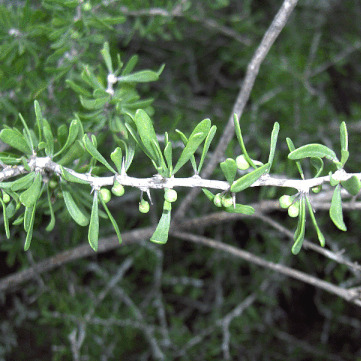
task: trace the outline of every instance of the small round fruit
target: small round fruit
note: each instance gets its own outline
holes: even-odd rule
[[[115,196],[119,196],[119,197],[124,195],[125,191],[123,185],[122,185],[117,181],[115,181],[113,186],[111,190],[112,192]]]
[[[297,202],[293,204],[288,208],[288,215],[293,218],[297,217],[299,214],[299,202]]]
[[[224,195],[222,198],[222,203],[223,207],[226,207],[227,208],[232,206],[233,205],[233,201],[231,196],[229,195]]]
[[[164,196],[165,200],[171,203],[176,201],[177,199],[177,192],[173,189],[165,189],[165,193]]]
[[[322,189],[322,185],[317,185],[319,186],[316,186],[311,189],[313,193],[317,193],[316,194],[320,192]]]
[[[87,2],[83,4],[82,7],[84,11],[90,11],[92,8],[92,4],[91,6],[90,2]]]
[[[281,208],[286,208],[290,207],[293,201],[293,197],[292,197],[288,195],[284,195],[279,198],[279,201]]]
[[[53,189],[57,187],[58,186],[58,182],[55,180],[53,179],[49,181],[49,187]]]
[[[240,155],[236,158],[236,164],[238,169],[243,170],[247,170],[250,166],[250,165],[247,160],[246,161],[244,154]]]
[[[144,200],[143,198],[139,203],[139,211],[142,213],[148,213],[150,209],[150,207],[149,202]]]
[[[217,193],[219,194],[216,194],[213,200],[213,201],[215,205],[215,206],[220,207],[222,207],[222,198],[221,193]]]
[[[100,196],[104,202],[104,203],[108,203],[110,201],[111,197],[111,191],[110,193],[109,189],[105,188],[101,188],[100,191]]]
[[[11,198],[10,197],[7,193],[3,192],[3,202],[6,203],[10,202]]]

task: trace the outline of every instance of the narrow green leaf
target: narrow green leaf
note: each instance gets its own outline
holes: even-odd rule
[[[290,153],[291,152],[295,150],[295,147],[291,139],[287,137],[286,140]],[[300,174],[302,179],[305,179],[301,164],[299,161],[296,161],[296,165],[298,170]]]
[[[67,181],[72,183],[89,184],[89,182],[80,178],[79,178],[71,173],[65,168],[61,166],[60,165],[61,171],[61,175],[62,179],[66,180]]]
[[[101,163],[109,170],[115,174],[116,172],[113,167],[111,167],[109,163],[106,160],[99,152],[93,144],[89,139],[89,138],[86,134],[83,136],[83,140],[85,147],[91,156]]]
[[[55,225],[55,217],[53,208],[50,195],[49,186],[47,186],[47,196],[49,209],[50,215],[50,221],[46,228],[45,228],[47,232],[49,232],[53,230]]]
[[[227,158],[226,160],[220,163],[220,166],[223,173],[226,179],[229,184],[232,184],[236,176],[237,172],[237,166],[235,160],[231,158]]]
[[[300,203],[300,210],[298,219],[298,223],[294,236],[294,244],[292,248],[292,253],[295,255],[299,253],[302,247],[303,241],[304,241],[305,229],[306,212],[305,207],[305,198],[301,196]]]
[[[338,185],[341,182],[333,178],[333,174],[331,170],[329,173],[330,181],[330,185],[334,187]]]
[[[43,119],[41,109],[39,104],[37,100],[34,101],[34,106],[36,118],[36,120],[38,128],[39,138],[39,142],[41,142],[42,138],[42,137]]]
[[[22,156],[21,159],[21,161],[23,165],[25,170],[29,172],[31,172],[31,169],[28,163],[28,161],[25,156]]]
[[[341,163],[343,167],[347,161],[349,157],[349,152],[344,150],[341,150]]]
[[[206,188],[202,188],[202,190],[207,197],[212,203],[213,201],[213,200],[215,196],[214,194],[207,189]]]
[[[340,135],[341,151],[348,151],[348,134],[346,124],[347,123],[343,122],[340,125]]]
[[[30,206],[32,207],[25,207],[25,210],[23,218],[24,226],[25,233],[26,231],[27,233],[31,225],[31,219],[34,206]],[[15,223],[16,222],[12,223],[15,224]]]
[[[255,209],[252,206],[240,204],[236,204],[234,208],[233,206],[224,208],[225,211],[231,213],[237,213],[249,215],[253,215],[255,213]]]
[[[348,179],[344,181],[341,181],[341,184],[347,191],[349,193],[353,196],[356,196],[359,192],[361,188],[361,183],[358,177],[357,176],[353,176]]]
[[[208,152],[210,145],[215,135],[217,128],[214,124],[210,129],[204,143],[203,149],[201,157],[197,171],[199,175],[199,173],[200,173],[206,156]]]
[[[26,251],[29,249],[31,242],[33,234],[33,229],[35,217],[36,208],[36,204],[35,204],[31,207],[28,208],[31,210],[31,216],[27,231],[26,231],[27,233],[24,246],[24,251]]]
[[[34,173],[36,172],[32,172],[12,182],[11,189],[12,191],[17,192],[17,191],[29,188],[33,182],[34,179],[36,174]]]
[[[129,60],[125,66],[121,74],[123,75],[127,75],[132,72],[136,65],[138,61],[139,57],[137,55],[133,55]]]
[[[110,96],[109,95],[101,98],[93,99],[86,98],[82,96],[79,96],[81,103],[83,107],[89,110],[93,110],[102,109],[106,103],[110,100]]]
[[[149,70],[145,70],[126,75],[123,75],[118,78],[118,82],[122,83],[125,82],[135,82],[137,83],[150,82],[158,80],[160,75],[164,68],[163,64],[162,67],[156,72]]]
[[[101,200],[102,205],[106,212],[111,222],[116,233],[120,244],[122,243],[122,240],[119,228],[115,220],[109,210],[106,204],[103,200],[101,196],[100,198],[100,202]]]
[[[35,175],[33,184],[26,190],[21,194],[19,199],[24,206],[29,207],[33,206],[36,202],[40,195],[41,191],[42,177],[40,172]]]
[[[50,125],[49,124],[46,119],[43,119],[43,132],[46,143],[46,147],[45,150],[47,155],[51,157],[53,156],[54,150],[54,140]]]
[[[80,158],[84,153],[84,150],[79,140],[76,140],[70,147],[62,157],[57,163],[64,166],[72,163],[76,160]]]
[[[289,153],[288,158],[292,160],[296,160],[303,159],[308,157],[312,157],[316,158],[317,157],[321,158],[325,157],[330,160],[334,162],[339,162],[336,155],[334,151],[327,147],[321,144],[309,144],[300,147]]]
[[[105,42],[103,46],[103,49],[100,51],[102,55],[109,73],[113,73],[113,69],[112,62],[110,54],[109,46],[108,42]]]
[[[33,150],[34,148],[32,137],[32,136],[26,122],[25,121],[21,114],[19,112],[19,117],[24,127],[25,135],[26,135],[25,137],[28,143],[30,149]]]
[[[122,167],[122,151],[120,147],[118,147],[111,153],[110,157],[113,162],[115,165],[118,171],[118,173],[121,173]]]
[[[89,218],[88,216],[83,209],[80,208],[74,200],[70,192],[65,187],[61,187],[64,200],[67,209],[70,215],[76,223],[80,225],[81,226],[87,226],[89,223]]]
[[[277,143],[278,136],[280,127],[278,122],[275,122],[274,125],[271,136],[270,148],[270,152],[268,160],[268,162],[270,165],[268,171],[269,172],[272,166],[274,158],[275,151]]]
[[[316,169],[316,173],[314,177],[315,178],[316,178],[322,173],[324,166],[323,160],[320,158],[312,158],[314,157],[310,158],[311,165]]]
[[[152,242],[160,244],[164,244],[167,242],[168,238],[169,231],[171,218],[171,203],[170,203],[166,201],[164,203],[162,215],[160,220],[155,231],[150,239]]]
[[[176,131],[179,135],[184,145],[185,146],[186,146],[188,142],[188,138],[184,135],[184,133],[177,129],[176,130]],[[197,174],[197,168],[195,158],[193,154],[190,158],[190,160],[192,165],[193,171],[194,169],[195,174]]]
[[[312,206],[308,197],[306,197],[306,200],[310,216],[313,224],[316,230],[318,238],[319,241],[321,246],[324,247],[325,245],[325,238],[323,234],[318,226],[314,213]]]
[[[94,191],[93,203],[92,208],[90,221],[88,233],[88,240],[90,245],[94,251],[97,251],[98,247],[99,231],[99,225],[98,204],[98,191]]]
[[[127,142],[124,142],[122,139],[121,142],[124,146],[126,152],[125,159],[125,170],[127,171],[129,168],[132,162],[134,157],[136,144],[134,140],[130,138],[129,138]]]
[[[169,176],[171,175],[173,171],[172,158],[172,145],[170,141],[168,141],[165,147],[164,152],[164,156],[167,163],[167,165],[169,172]]]
[[[341,190],[341,186],[339,183],[335,188],[331,202],[330,212],[330,217],[336,227],[343,231],[346,231],[347,229],[343,219],[342,207]]]
[[[242,135],[242,134],[238,117],[236,113],[234,115],[234,124],[236,136],[238,140],[239,144],[244,155],[244,156],[249,164],[255,169],[258,168],[248,154],[247,150],[246,150]]]
[[[5,128],[7,129],[3,129],[0,133],[0,138],[3,142],[25,154],[32,154],[32,152],[28,145],[26,140],[24,136],[20,133],[12,129],[11,129]]]
[[[0,201],[2,205],[3,209],[3,214],[4,226],[6,234],[7,239],[11,238],[10,237],[9,222],[9,220],[7,214],[6,204],[5,203],[0,196]]]
[[[72,145],[75,141],[76,140],[80,130],[79,122],[77,119],[73,119],[69,127],[69,131],[67,139],[64,145],[54,156],[55,157],[62,153]]]
[[[89,91],[73,82],[72,80],[66,79],[66,83],[73,91],[79,95],[82,95],[88,97],[86,98],[90,98],[93,95]]]
[[[234,182],[231,187],[231,192],[239,192],[249,187],[259,179],[262,175],[266,173],[270,163],[266,163],[266,164],[245,175]]]

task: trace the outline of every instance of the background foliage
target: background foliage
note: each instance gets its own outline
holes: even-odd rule
[[[360,309],[320,290],[242,261],[216,250],[170,237],[166,246],[151,245],[148,239],[109,252],[78,260],[41,275],[10,294],[1,295],[0,356],[5,360],[90,360],[221,359],[264,360],[354,360],[360,357]],[[188,135],[201,119],[209,117],[218,128],[216,142],[228,118],[249,61],[280,5],[280,1],[207,1],[115,1],[46,0],[42,1],[0,1],[0,108],[3,125],[20,126],[19,111],[31,125],[35,120],[33,104],[37,99],[54,132],[63,124],[69,124],[77,113],[86,130],[96,133],[102,154],[109,154],[109,145],[117,141],[108,130],[116,126],[119,138],[128,136],[123,125],[125,110],[143,107],[153,116],[155,129],[162,135],[166,130],[175,141],[177,127]],[[361,57],[360,53],[361,9],[358,1],[304,1],[300,2],[263,64],[241,121],[242,131],[252,158],[266,161],[269,150],[269,136],[275,121],[280,123],[280,138],[272,173],[297,178],[297,170],[287,158],[286,136],[292,138],[296,146],[316,142],[339,149],[339,124],[346,120],[350,135],[348,171],[358,173],[361,160],[357,152],[360,135]],[[258,219],[248,217],[200,227],[199,233],[256,254],[267,260],[287,265],[344,287],[357,287],[360,283],[360,273],[305,249],[296,257],[290,253],[291,241],[283,233]],[[86,230],[73,222],[64,210],[51,233],[46,232],[50,214],[40,212],[36,218],[32,245],[28,252],[23,251],[25,232],[14,226],[8,241],[1,226],[1,276],[27,268],[50,256],[84,243],[87,238]],[[114,60],[119,52],[124,64],[136,54],[140,57],[134,70],[151,69],[158,72],[162,64],[166,65],[158,81],[128,87],[120,109],[97,112],[87,108],[70,85],[82,83],[81,75],[85,64],[102,80],[107,74],[100,51],[107,41]],[[160,216],[163,192],[152,192],[154,203],[148,216],[138,213],[139,190],[127,189],[125,196],[111,201],[109,206],[122,231],[155,225]],[[345,250],[345,257],[355,261],[360,259],[358,210],[345,212],[346,234],[336,230],[325,211],[321,209],[317,213],[318,221],[325,234],[328,247],[335,252]],[[277,188],[256,188],[242,193],[244,203],[262,204],[283,194]],[[128,174],[138,177],[152,176],[154,169],[144,154],[137,152]],[[200,194],[185,215],[190,219],[215,211],[204,196]],[[282,209],[262,207],[262,214],[293,230],[296,224]],[[114,234],[111,223],[101,219],[100,237],[105,238]],[[229,145],[225,157],[240,153],[235,139]],[[216,170],[211,179],[223,179],[221,172]],[[181,171],[180,175],[190,175],[190,167]],[[178,191],[180,200],[189,190]],[[311,229],[307,237],[316,240]],[[114,117],[120,118],[117,124],[112,123]]]

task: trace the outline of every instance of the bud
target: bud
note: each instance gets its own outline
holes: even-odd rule
[[[281,208],[286,208],[290,207],[293,201],[293,197],[292,197],[288,195],[284,195],[279,198],[279,201]]]
[[[111,192],[106,188],[101,188],[99,193],[101,198],[104,202],[104,203],[108,203],[110,201],[111,197]]]
[[[313,193],[317,194],[318,193],[322,190],[322,185],[317,185],[319,186],[316,186],[311,189]]]
[[[299,214],[299,201],[297,201],[297,202],[291,205],[288,209],[288,215],[293,218],[297,217]]]
[[[218,207],[222,207],[222,200],[221,193],[217,193],[219,194],[216,194],[213,200],[214,204]]]
[[[89,1],[85,3],[82,5],[83,10],[86,11],[90,11],[92,8],[92,6]]]
[[[11,198],[10,197],[6,192],[3,192],[3,202],[5,203],[9,203]]]
[[[123,185],[122,185],[117,181],[115,181],[113,186],[111,190],[112,192],[115,196],[119,196],[119,197],[124,195],[125,191]]]
[[[149,203],[149,202],[143,199],[139,202],[139,211],[142,213],[148,213],[150,208]]]
[[[236,164],[238,169],[243,170],[247,170],[250,166],[247,160],[246,160],[244,154],[240,155],[236,158]]]
[[[222,203],[223,207],[226,207],[227,208],[232,206],[233,205],[233,201],[231,195],[227,194],[222,197]]]
[[[176,201],[177,199],[177,192],[173,189],[167,189],[169,188],[165,189],[165,193],[164,196],[165,200],[171,203]]]

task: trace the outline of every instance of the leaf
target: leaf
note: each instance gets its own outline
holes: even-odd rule
[[[105,42],[103,46],[103,49],[100,51],[106,64],[107,68],[109,73],[113,73],[113,69],[111,57],[110,55],[109,44],[108,42]]]
[[[0,201],[2,205],[3,209],[3,214],[4,226],[7,239],[11,238],[10,237],[9,222],[9,220],[7,214],[6,204],[5,203],[1,197],[0,196]]]
[[[172,159],[172,145],[170,141],[168,141],[165,147],[164,152],[164,156],[167,163],[167,165],[169,172],[169,176],[171,175],[173,170]]]
[[[341,190],[341,186],[339,183],[335,188],[331,202],[330,212],[329,210],[331,220],[332,220],[336,227],[343,231],[346,231],[347,229],[343,219],[342,207]]]
[[[312,206],[308,197],[306,197],[306,200],[310,216],[313,224],[316,230],[318,238],[319,241],[321,246],[324,247],[325,245],[325,238],[323,234],[318,226],[314,213]]]
[[[184,145],[185,146],[186,146],[188,142],[188,138],[184,135],[184,133],[177,129],[176,130],[176,131],[179,135]],[[193,154],[190,158],[191,164],[193,169],[195,173],[196,175],[197,173],[197,168],[195,158]]]
[[[257,168],[257,167],[253,161],[248,154],[248,153],[245,147],[240,126],[239,120],[237,115],[235,112],[234,117],[234,125],[235,131],[239,144],[244,155],[244,156],[249,164],[255,169]]]
[[[171,217],[171,203],[170,203],[166,201],[164,203],[162,215],[155,231],[150,239],[152,242],[160,244],[164,244],[167,242],[170,225]]]
[[[361,188],[361,183],[358,177],[355,175],[344,181],[341,181],[341,184],[347,191],[349,193],[353,196],[356,196],[359,192]]]
[[[226,179],[229,184],[232,184],[236,176],[237,172],[237,166],[235,160],[231,158],[227,158],[226,160],[220,163],[220,166],[224,175]]]
[[[109,210],[106,204],[103,200],[101,196],[100,198],[100,202],[101,200],[102,205],[106,212],[111,222],[116,233],[120,244],[122,243],[122,240],[119,228],[115,220]]]
[[[213,202],[213,200],[215,196],[214,194],[207,189],[206,188],[202,188],[202,190],[209,200]]]
[[[61,173],[61,177],[65,180],[69,182],[76,183],[85,184],[89,184],[89,182],[80,178],[79,178],[71,173],[65,168],[61,166],[60,165]]]
[[[17,192],[17,191],[29,188],[33,182],[34,179],[36,174],[34,173],[36,172],[32,172],[18,179],[13,182],[12,183],[11,187],[10,187],[12,191]]]
[[[70,146],[70,147],[67,151],[57,163],[60,165],[64,165],[63,166],[71,163],[75,160],[80,158],[83,155],[84,151],[79,140],[76,140],[74,144]]]
[[[214,124],[209,131],[204,144],[202,153],[198,168],[197,170],[198,174],[200,173],[205,159],[206,155],[207,154],[211,143],[215,135],[217,128]]]
[[[118,173],[121,173],[122,167],[122,151],[120,147],[118,147],[111,153],[110,157],[113,162],[115,165],[118,171]]]
[[[69,127],[69,131],[67,139],[64,145],[54,156],[55,157],[62,153],[63,152],[74,143],[77,138],[78,135],[80,130],[79,122],[77,119],[73,119]]]
[[[25,138],[22,134],[12,129],[3,129],[0,133],[0,138],[3,142],[25,154],[32,154],[32,152],[29,147]]]
[[[311,158],[310,161],[312,165],[316,170],[316,174],[315,174],[314,178],[316,178],[322,173],[324,166],[323,160],[322,159],[317,157],[318,158]]]
[[[89,98],[92,96],[91,92],[73,82],[72,80],[66,79],[65,81],[68,86],[75,92],[79,95],[83,95]]]
[[[106,160],[99,152],[90,140],[88,136],[85,134],[84,133],[83,140],[85,147],[91,156],[101,163],[109,170],[115,174],[116,172],[113,167],[111,167],[109,163]]]
[[[88,233],[88,240],[90,245],[94,251],[97,251],[98,247],[99,231],[99,225],[98,204],[98,191],[94,191],[93,203],[92,208],[90,221]]]
[[[40,195],[41,191],[42,177],[40,172],[38,173],[37,173],[31,186],[20,195],[20,201],[24,206],[29,207],[33,206],[36,202]]]
[[[272,166],[274,158],[275,151],[277,143],[278,136],[280,127],[278,122],[275,122],[274,125],[271,136],[270,154],[269,155],[268,162],[270,165],[268,171],[269,172]]]
[[[211,124],[210,119],[204,119],[197,125],[190,136],[186,145],[181,154],[181,155],[176,164],[173,171],[173,175],[193,156],[199,146],[207,136],[210,130]]]
[[[55,225],[55,217],[53,208],[50,195],[49,186],[47,188],[47,196],[49,209],[50,215],[50,221],[46,228],[45,228],[47,232],[49,232],[53,230]]]
[[[231,192],[239,192],[247,188],[257,181],[264,173],[266,173],[270,163],[266,163],[266,164],[243,176],[234,182],[233,183],[231,187]]]
[[[126,75],[130,73],[131,73],[136,65],[139,57],[137,55],[133,55],[129,60],[125,66],[122,72],[122,75]]]
[[[290,151],[291,152],[295,150],[295,147],[291,139],[287,137],[286,140],[288,147]],[[302,179],[305,179],[301,164],[299,161],[296,161],[296,165],[300,174]]]
[[[340,135],[341,151],[348,151],[348,134],[346,124],[347,123],[343,122],[340,125]]]
[[[43,119],[41,109],[39,104],[37,100],[35,100],[34,103],[34,107],[35,111],[36,119],[37,124],[39,133],[39,143],[42,139],[41,134],[42,136],[43,123]]]
[[[47,119],[43,119],[43,132],[46,143],[46,146],[45,151],[48,156],[52,157],[54,152],[54,141],[53,136],[50,125],[49,124],[46,120]]]
[[[24,251],[26,251],[29,249],[31,242],[33,233],[33,229],[35,217],[36,208],[36,204],[32,205],[34,206],[28,208],[31,212],[30,222],[29,223],[26,231],[27,233],[24,246]]]
[[[160,75],[164,68],[163,64],[160,69],[156,72],[149,70],[145,70],[126,75],[121,75],[123,76],[118,77],[118,82],[122,83],[123,82],[135,82],[137,83],[150,82],[158,80]]]
[[[349,152],[344,150],[341,150],[341,163],[343,167],[347,161],[349,157]]]
[[[255,209],[251,206],[248,205],[236,204],[234,208],[233,206],[224,208],[225,211],[231,213],[237,213],[249,215],[253,215],[255,213]]]
[[[83,96],[79,96],[81,103],[83,107],[89,110],[94,110],[103,108],[106,103],[110,100],[110,96],[108,94],[107,96],[100,98],[94,99],[84,98]]]
[[[334,151],[327,147],[323,145],[319,144],[309,144],[300,147],[294,150],[289,153],[288,158],[292,160],[296,160],[303,159],[308,157],[321,158],[325,157],[330,160],[334,162],[339,162],[336,155]]]
[[[81,209],[79,207],[74,200],[71,194],[65,187],[61,187],[64,200],[67,209],[70,215],[77,224],[81,226],[87,226],[89,223],[89,218],[87,214]]]
[[[19,117],[24,127],[25,135],[25,137],[31,150],[35,149],[34,148],[33,142],[32,140],[32,136],[26,122],[25,121],[21,114],[19,112]]]
[[[292,253],[295,255],[299,253],[302,247],[303,241],[304,241],[305,229],[306,212],[305,209],[305,199],[303,196],[300,200],[300,210],[298,219],[298,223],[294,236],[294,240],[295,240],[294,244],[292,248]]]

